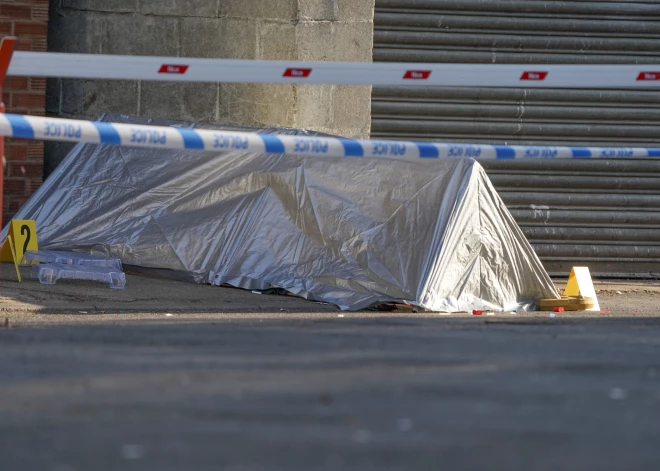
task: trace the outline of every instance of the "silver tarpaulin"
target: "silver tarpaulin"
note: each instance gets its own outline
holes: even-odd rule
[[[449,311],[513,308],[543,298],[558,297],[552,282],[478,163],[469,159],[420,161],[379,159],[304,157],[233,152],[209,153],[88,145],[77,145],[16,217],[37,220],[40,247],[47,249],[89,251],[119,257],[125,265],[147,268],[179,278],[256,290],[280,288],[309,299],[331,303],[347,310],[361,309],[377,302],[404,301],[430,310]],[[102,118],[107,121],[216,129],[221,127],[140,119],[111,115]],[[273,133],[311,134],[293,130],[260,130]]]

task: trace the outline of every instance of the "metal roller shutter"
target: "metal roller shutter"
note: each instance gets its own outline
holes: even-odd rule
[[[417,0],[376,0],[374,61],[496,63],[575,64],[660,63],[660,3],[637,1]],[[650,160],[588,161],[534,161],[482,162],[501,195],[550,273],[565,275],[572,265],[587,264],[597,276],[660,276],[660,164]],[[478,143],[595,146],[657,146],[660,141],[660,92],[649,90],[550,90],[546,89],[374,87],[372,106],[372,137]]]

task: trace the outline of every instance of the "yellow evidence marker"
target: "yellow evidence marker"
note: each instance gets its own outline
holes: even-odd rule
[[[0,249],[0,261],[5,262],[13,262],[16,268],[19,282],[21,282],[20,272],[18,266],[22,261],[25,252],[38,250],[38,243],[36,225],[35,220],[11,220],[7,236]]]
[[[588,267],[573,267],[571,271],[564,295],[568,297],[579,296],[586,298],[592,298],[595,306],[585,309],[591,311],[600,311],[600,307],[597,298],[595,290]]]
[[[561,307],[568,311],[586,310],[587,311],[601,311],[588,267],[573,267],[570,274],[563,296],[559,299],[541,299],[536,302],[538,309],[544,311],[550,311],[557,307]]]

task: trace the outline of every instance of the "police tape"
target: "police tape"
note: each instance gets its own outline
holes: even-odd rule
[[[7,75],[69,78],[168,81],[298,84],[439,86],[478,87],[570,88],[660,88],[660,65],[550,65],[482,64],[376,63],[306,62],[223,59],[205,59],[86,54],[23,52],[15,52]]]
[[[198,130],[169,127],[111,123],[6,114],[0,114],[0,135],[17,138],[77,142],[160,149],[185,149],[203,151],[237,151],[294,155],[337,157],[363,157],[409,159],[470,158],[481,159],[519,159],[542,158],[573,159],[596,158],[635,158],[660,157],[660,148],[614,148],[513,146],[455,144],[381,140],[359,140],[329,137],[294,136],[213,130]]]

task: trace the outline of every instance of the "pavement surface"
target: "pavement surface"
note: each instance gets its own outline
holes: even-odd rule
[[[243,291],[129,276],[127,291],[119,292],[91,283],[61,283],[47,288],[33,281],[17,284],[8,264],[0,269],[0,470],[401,470],[424,469],[589,470],[660,470],[660,282],[596,282],[602,313],[523,313],[486,316],[364,312],[350,313],[291,297],[258,295]]]

